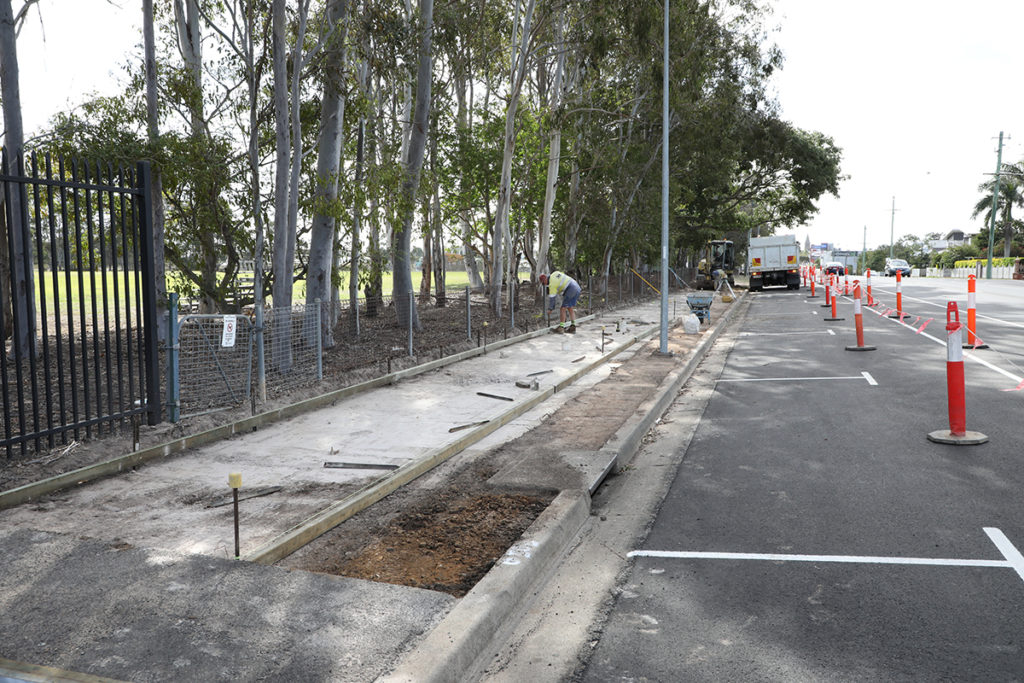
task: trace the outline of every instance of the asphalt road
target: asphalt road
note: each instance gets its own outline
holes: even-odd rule
[[[905,323],[865,311],[865,341],[877,351],[847,352],[855,339],[851,301],[839,299],[839,322],[824,322],[829,312],[803,290],[755,293],[721,374],[706,409],[646,542],[640,544],[581,680],[792,681],[1024,680],[1024,555],[1024,471],[1019,465],[1024,391],[1013,391],[1024,375],[1024,283],[980,281],[978,285],[978,335],[993,348],[965,353],[967,427],[990,437],[988,443],[969,447],[928,442],[927,433],[948,427],[946,392],[945,301],[955,298],[966,307],[966,282],[910,279],[903,282]],[[875,277],[872,293],[894,307],[895,281]]]

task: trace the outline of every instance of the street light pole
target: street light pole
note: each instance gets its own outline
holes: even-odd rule
[[[662,150],[662,218],[661,241],[661,308],[660,353],[668,355],[668,254],[669,186],[669,21],[670,0],[665,0],[664,6],[663,53],[663,121]]]
[[[1000,131],[997,158],[997,167],[996,171],[990,220],[990,228],[987,258],[986,279],[992,279],[992,267],[994,240],[994,234],[998,201],[998,195],[1000,190],[1001,172],[1001,160],[1003,144],[1003,131]]]
[[[894,227],[895,205],[895,198],[893,195],[892,202],[891,229],[890,240],[890,250],[889,257],[892,258],[894,257]]]

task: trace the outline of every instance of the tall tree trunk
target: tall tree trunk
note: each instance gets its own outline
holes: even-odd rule
[[[264,340],[264,266],[265,226],[263,220],[260,174],[258,108],[258,98],[261,70],[257,70],[254,45],[256,30],[256,20],[252,0],[247,3],[245,42],[243,52],[247,70],[249,115],[248,160],[251,179],[251,208],[255,229],[254,260],[254,300],[255,334],[257,361],[256,393],[259,401],[266,401],[265,353]]]
[[[9,208],[8,239],[0,249],[6,254],[11,288],[6,292],[11,301],[11,315],[19,321],[17,337],[13,339],[15,353],[25,358],[35,352],[35,295],[32,250],[25,210],[23,187],[17,183],[7,183],[5,189]],[[16,27],[10,0],[0,0],[0,94],[2,101],[4,124],[4,145],[9,166],[4,172],[14,175],[20,174],[24,148],[24,138],[20,99],[19,69],[16,46]],[[5,321],[5,328],[13,331],[13,320]]]
[[[421,329],[414,302],[410,296],[412,289],[410,261],[410,251],[417,192],[424,156],[431,104],[432,66],[431,50],[433,23],[433,0],[420,0],[421,39],[419,49],[414,116],[409,145],[409,158],[402,190],[402,210],[403,216],[399,233],[395,235],[394,295],[401,302],[403,298],[409,303],[395,306],[399,312],[399,324],[406,325],[411,324],[417,330]]]
[[[289,234],[288,208],[289,204],[289,161],[290,157],[286,27],[286,0],[273,0],[272,13],[273,94],[275,129],[275,179],[274,196],[275,202],[273,256],[273,312],[271,317],[273,362],[281,371],[287,371],[291,366],[290,325],[293,280],[294,236]]]
[[[350,254],[349,293],[349,330],[357,339],[360,334],[359,305],[359,284],[361,249],[361,229],[364,210],[362,195],[366,117],[362,115],[358,123],[355,169],[355,189],[352,213],[352,234]],[[358,72],[359,86],[368,102],[370,99],[367,89],[367,63],[364,56],[359,65]]]
[[[519,48],[514,66],[509,103],[506,112],[502,169],[492,237],[492,260],[491,271],[494,275],[490,295],[490,304],[493,315],[500,318],[502,314],[502,303],[501,294],[504,269],[504,242],[510,242],[509,219],[511,196],[511,168],[515,146],[515,119],[524,78],[527,59],[527,49],[535,0],[528,0],[522,23],[522,33]]]
[[[332,266],[337,229],[335,216],[340,214],[338,204],[338,189],[344,133],[345,93],[343,80],[346,59],[345,44],[347,37],[347,0],[332,0],[328,8],[328,20],[325,30],[330,33],[324,57],[325,80],[321,114],[317,163],[316,213],[314,214],[311,233],[307,285],[307,308],[317,301],[330,302],[332,294]],[[325,349],[334,347],[330,316],[322,315],[320,332]],[[358,246],[357,228],[352,242]]]
[[[479,272],[472,243],[473,233],[470,217],[471,210],[469,206],[461,206],[458,211],[462,238],[464,261],[469,280],[469,284],[472,289],[482,289],[484,285]],[[462,69],[457,69],[454,75],[455,82],[454,87],[457,103],[456,125],[459,139],[471,140],[472,132],[472,125],[467,98],[468,79]],[[460,174],[458,180],[460,192],[465,197],[468,182],[464,176]]]
[[[198,140],[206,137],[206,132],[203,101],[202,68],[202,41],[198,0],[174,0],[174,12],[178,48],[190,79],[190,89],[186,104],[190,118],[191,136]],[[214,217],[214,212],[204,197],[196,217],[201,238],[199,242],[200,254],[200,306],[203,313],[214,313],[217,309],[217,272],[218,258],[215,239],[205,236],[213,231],[215,226],[208,224]]]
[[[544,200],[538,238],[538,245],[534,278],[541,273],[548,273],[550,269],[549,257],[551,229],[551,216],[555,198],[561,148],[561,129],[556,117],[552,117],[554,124],[549,133],[549,150],[547,174]],[[549,103],[549,113],[556,114],[561,105],[562,95],[562,87],[565,59],[565,47],[562,40],[566,9],[564,4],[556,8],[554,48],[557,52],[556,65]],[[541,288],[537,288],[538,298],[544,297]]]
[[[434,233],[433,242],[433,265],[436,306],[440,308],[446,306],[446,268],[447,264],[443,236],[443,222],[441,214],[439,183],[435,182],[433,187],[431,209],[432,222],[427,225],[431,225]],[[431,139],[431,166],[436,179],[437,137],[435,134]]]

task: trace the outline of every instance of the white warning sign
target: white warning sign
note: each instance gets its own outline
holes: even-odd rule
[[[223,347],[235,347],[237,324],[237,316],[224,316],[223,321],[223,325],[221,345]]]

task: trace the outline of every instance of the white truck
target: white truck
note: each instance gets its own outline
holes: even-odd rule
[[[748,257],[749,287],[750,291],[760,291],[766,286],[785,286],[789,289],[800,289],[799,259],[800,247],[794,235],[778,235],[766,237],[751,237],[748,249]]]

